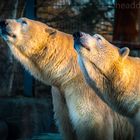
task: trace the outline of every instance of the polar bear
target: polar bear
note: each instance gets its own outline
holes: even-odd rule
[[[36,78],[46,84],[53,86],[53,91],[52,96],[56,122],[58,126],[60,132],[65,140],[133,140],[133,128],[127,120],[121,116],[113,112],[94,92],[88,85],[84,79],[84,77],[77,62],[77,55],[73,47],[74,43],[72,35],[67,34],[59,31],[50,27],[43,23],[25,18],[18,19],[9,19],[0,22],[1,36],[7,43],[13,54],[18,61]]]
[[[79,58],[79,63],[84,74],[85,78],[87,82],[94,90],[98,90],[98,92],[96,92],[101,99],[108,104],[111,108],[124,116],[128,117],[129,121],[133,124],[134,128],[134,130],[135,140],[140,140],[140,58],[132,57],[128,56],[129,54],[129,49],[125,47],[120,49],[115,46],[111,44],[100,35],[96,34],[93,36],[89,36],[91,35],[84,33],[80,32],[75,34],[75,49],[77,50]]]

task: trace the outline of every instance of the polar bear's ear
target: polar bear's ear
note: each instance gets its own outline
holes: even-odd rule
[[[120,55],[121,55],[123,59],[127,57],[128,56],[130,51],[129,48],[125,47],[123,48],[121,48],[120,51]]]
[[[58,32],[54,29],[52,28],[46,28],[45,31],[47,33],[50,35],[54,35]]]

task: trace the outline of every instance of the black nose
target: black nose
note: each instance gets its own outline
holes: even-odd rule
[[[6,20],[2,20],[4,21],[0,21],[0,28],[5,28],[6,27],[8,23],[7,24]]]
[[[75,32],[73,35],[74,39],[79,39],[82,35],[82,33],[80,32]]]

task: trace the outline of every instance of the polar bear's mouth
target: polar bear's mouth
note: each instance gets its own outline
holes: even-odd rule
[[[7,31],[7,30],[2,29],[1,33],[3,37],[3,35],[9,36],[13,38],[16,38],[16,35]]]
[[[89,51],[90,51],[90,47],[86,44],[88,43],[84,41],[84,43],[82,40],[81,45],[81,46],[88,50]]]

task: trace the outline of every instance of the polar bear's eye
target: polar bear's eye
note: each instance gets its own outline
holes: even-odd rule
[[[22,24],[25,25],[28,23],[24,20],[22,20]]]

